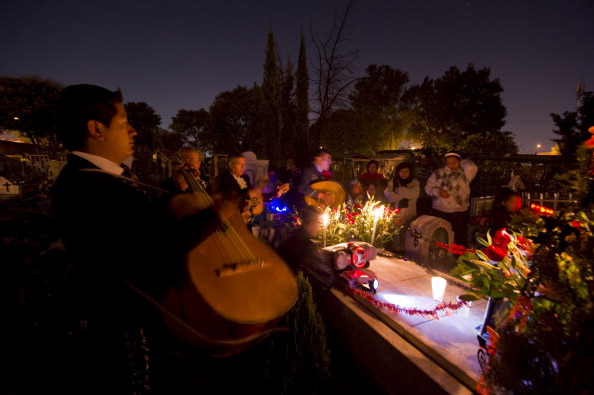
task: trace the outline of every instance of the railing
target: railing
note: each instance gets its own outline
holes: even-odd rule
[[[550,208],[556,211],[561,207],[570,204],[574,202],[573,196],[570,192],[567,197],[561,198],[559,193],[544,193],[532,194],[525,192],[521,194],[522,198],[523,206],[530,206],[531,202],[545,207]]]

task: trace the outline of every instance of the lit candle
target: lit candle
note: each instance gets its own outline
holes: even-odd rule
[[[444,278],[438,277],[432,277],[432,287],[433,299],[438,301],[441,302],[443,301],[444,294],[447,282]]]
[[[328,213],[324,213],[322,216],[323,230],[323,247],[326,247],[326,243],[327,227],[329,223],[329,215]]]
[[[377,207],[379,208],[374,209],[374,219],[372,232],[371,243],[373,246],[375,239],[376,229],[377,223],[382,214],[384,208],[382,207],[384,206]]]

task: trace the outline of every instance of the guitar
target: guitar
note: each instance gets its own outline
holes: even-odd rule
[[[325,180],[316,182],[310,185],[312,189],[332,195],[334,199],[331,203],[327,203],[320,199],[315,199],[309,196],[305,196],[305,203],[316,208],[321,208],[322,210],[328,207],[333,209],[338,207],[344,203],[346,198],[346,192],[344,188],[341,183],[331,180]]]
[[[163,316],[166,323],[177,336],[201,348],[212,356],[225,356],[244,351],[269,334],[297,300],[297,283],[292,270],[266,243],[254,237],[249,231],[236,207],[227,210],[219,210],[220,225],[186,255],[187,276],[184,281],[168,291],[163,304],[170,313]],[[192,192],[173,196],[171,206],[185,211],[181,216],[211,207],[215,204],[192,174],[181,168]]]
[[[263,211],[263,203],[264,199],[263,195],[259,189],[254,188],[249,191],[246,199],[246,203],[242,211],[242,216],[246,224],[254,217],[260,215]],[[277,187],[276,197],[279,197],[288,192],[290,185],[286,183]]]

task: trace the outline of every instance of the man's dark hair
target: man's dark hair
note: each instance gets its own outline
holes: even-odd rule
[[[379,162],[375,160],[370,160],[367,164],[366,169],[369,170],[370,165],[375,164],[377,169],[379,169]]]
[[[316,208],[312,206],[307,205],[299,209],[298,213],[302,223],[302,225],[305,225],[318,219],[320,215],[320,213]]]
[[[227,155],[227,163],[229,164],[239,158],[245,158],[245,157],[242,153],[238,152],[232,152]]]
[[[110,125],[112,119],[117,113],[116,103],[120,104],[124,101],[120,90],[113,91],[94,85],[84,84],[67,86],[61,93],[58,103],[58,137],[67,149],[71,151],[83,149],[87,135],[87,125],[88,121],[93,120],[100,122],[107,127]]]
[[[330,154],[330,153],[327,149],[321,148],[320,148],[316,150],[313,157],[320,157],[324,154]]]
[[[499,199],[499,202],[502,203],[508,200],[513,196],[516,196],[521,197],[520,193],[512,189],[507,187],[502,187],[504,188],[501,188],[498,195]]]

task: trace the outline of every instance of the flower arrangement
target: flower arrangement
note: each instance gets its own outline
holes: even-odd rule
[[[459,258],[454,274],[469,282],[472,289],[464,298],[470,299],[483,296],[507,300],[510,304],[510,310],[491,331],[489,357],[476,388],[478,394],[519,393],[556,394],[561,393],[591,393],[594,386],[594,342],[592,338],[594,327],[594,198],[594,173],[589,172],[594,153],[594,143],[580,151],[580,170],[575,175],[578,201],[566,209],[549,216],[539,215],[537,220],[529,216],[517,219],[527,221],[514,227],[523,231],[524,237],[511,233],[507,235],[500,234],[483,242],[485,249]]]
[[[377,247],[381,247],[398,233],[402,227],[398,220],[398,215],[399,209],[392,209],[378,201],[372,199],[367,201],[364,205],[356,204],[352,206],[342,205],[333,209],[329,207],[325,208],[322,214],[323,222],[324,222],[317,235],[316,240],[321,241],[325,240],[327,245],[332,245],[342,243],[348,241],[364,241]]]
[[[453,275],[469,283],[471,287],[468,294],[461,295],[461,299],[467,301],[477,300],[484,297],[490,297],[495,299],[506,298],[513,303],[519,295],[519,290],[524,288],[530,269],[530,258],[532,257],[534,248],[531,240],[517,235],[513,232],[504,229],[497,232],[493,238],[487,233],[487,240],[478,238],[478,242],[486,247],[482,250],[476,250],[471,253],[466,253],[458,258],[457,265],[452,272]]]

